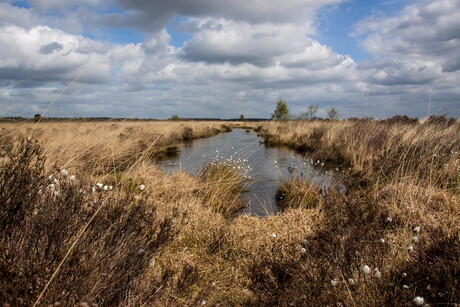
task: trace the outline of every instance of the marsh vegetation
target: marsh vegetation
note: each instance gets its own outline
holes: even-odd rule
[[[95,304],[100,306],[187,305],[308,305],[381,306],[385,305],[450,304],[459,303],[460,249],[460,160],[460,124],[458,120],[432,118],[422,122],[358,120],[306,121],[283,121],[258,123],[180,122],[13,123],[0,123],[0,222],[2,233],[0,240],[0,300],[9,305]],[[235,214],[242,206],[241,197],[246,178],[237,168],[219,163],[208,164],[199,174],[192,175],[182,172],[167,174],[155,167],[155,161],[175,152],[180,143],[230,130],[230,124],[254,128],[266,144],[290,147],[334,168],[341,174],[336,183],[346,185],[346,194],[333,187],[321,194],[310,178],[293,172],[280,186],[282,212],[262,218]]]

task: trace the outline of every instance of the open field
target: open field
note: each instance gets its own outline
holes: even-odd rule
[[[411,306],[422,301],[431,305],[460,303],[460,160],[460,123],[435,118],[424,123],[396,121],[301,121],[250,123],[268,145],[290,146],[338,169],[341,175],[338,180],[347,187],[347,194],[342,194],[333,189],[323,197],[306,178],[294,176],[280,188],[284,196],[282,214],[263,218],[232,215],[242,205],[239,199],[244,178],[232,168],[217,164],[208,166],[202,175],[190,176],[184,173],[166,175],[153,166],[152,161],[174,152],[177,144],[192,139],[210,136],[229,129],[230,124],[215,122],[182,122],[20,123],[0,123],[0,223],[2,231],[0,248],[0,300],[10,305],[72,305],[125,306],[241,305],[322,306]],[[38,140],[26,141],[27,136]]]

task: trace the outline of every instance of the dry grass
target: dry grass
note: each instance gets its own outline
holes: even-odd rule
[[[378,178],[387,182],[389,178],[396,180],[409,177],[425,183],[449,189],[458,187],[459,143],[460,121],[444,121],[435,119],[424,121],[424,124],[400,122],[363,120],[357,121],[315,121],[273,122],[265,123],[257,129],[268,145],[285,145],[290,146],[302,152],[308,152],[314,157],[323,161],[350,167],[362,179]]]
[[[219,123],[90,123],[40,124],[34,134],[39,140],[38,144],[20,140],[31,133],[32,125],[2,124],[0,183],[1,220],[0,265],[1,300],[10,305],[32,305],[53,273],[57,273],[38,305],[94,303],[101,306],[146,306],[223,305],[227,306],[270,305],[321,306],[342,304],[346,306],[412,306],[414,297],[421,296],[428,304],[452,304],[460,301],[460,205],[458,189],[459,122],[432,121],[428,123],[359,121],[275,122],[263,123],[258,130],[268,143],[288,145],[309,152],[318,159],[340,164],[347,193],[342,195],[333,189],[324,197],[304,178],[294,177],[283,186],[285,208],[281,214],[261,219],[247,216],[231,217],[241,204],[239,198],[245,183],[242,176],[228,166],[217,164],[207,166],[202,175],[190,176],[184,173],[165,175],[152,165],[152,154],[190,138],[203,137],[225,130]],[[94,187],[97,181],[113,186],[113,190]],[[74,250],[69,249],[81,232]],[[63,266],[56,272],[57,265],[64,259]],[[64,168],[71,172],[67,175],[60,171]],[[362,269],[369,266],[369,275]]]
[[[225,124],[213,122],[90,122],[78,122],[20,123],[0,123],[2,134],[0,138],[0,146],[25,137],[32,137],[38,140],[44,149],[48,162],[47,169],[54,163],[68,170],[81,170],[95,174],[126,170],[141,157],[154,160],[163,156],[177,153],[177,144],[194,139],[208,137],[230,129]]]
[[[292,178],[286,182],[282,183],[277,194],[278,203],[281,209],[284,210],[287,208],[314,208],[318,206],[321,200],[321,196],[320,192],[315,184],[307,177],[307,178],[301,175]]]

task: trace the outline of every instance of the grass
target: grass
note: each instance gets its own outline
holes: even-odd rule
[[[157,123],[111,122],[81,123],[1,124],[0,149],[0,224],[2,231],[0,242],[0,299],[10,306],[35,304],[42,291],[38,305],[65,304],[157,306],[162,305],[277,305],[412,306],[417,295],[430,305],[459,303],[460,256],[459,145],[460,123],[432,117],[424,122],[355,120],[341,121],[304,121],[253,123],[267,144],[290,146],[339,169],[339,182],[347,187],[345,195],[333,188],[323,197],[307,178],[293,176],[280,187],[282,212],[275,216],[259,218],[235,214],[242,205],[239,198],[245,187],[244,177],[229,165],[215,163],[206,167],[200,175],[191,176],[181,172],[167,175],[156,169],[151,162],[165,154],[165,150],[182,142],[228,130],[219,123],[169,122]],[[31,135],[39,141],[24,140]]]

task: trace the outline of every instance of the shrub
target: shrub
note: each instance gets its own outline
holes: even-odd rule
[[[175,231],[172,226],[172,221],[177,215],[173,212],[161,219],[156,213],[156,207],[139,197],[135,198],[114,192],[92,192],[91,186],[83,180],[70,180],[64,172],[52,177],[45,176],[43,167],[45,158],[36,141],[25,140],[6,151],[2,157],[0,173],[0,193],[1,213],[0,220],[2,232],[0,239],[0,301],[10,305],[33,305],[49,280],[55,277],[41,299],[40,304],[64,303],[74,305],[83,302],[105,305],[114,305],[125,304],[125,298],[134,296],[138,300],[146,294],[141,292],[139,286],[140,279],[149,269],[154,254],[175,235]],[[153,290],[161,285],[152,283]]]

